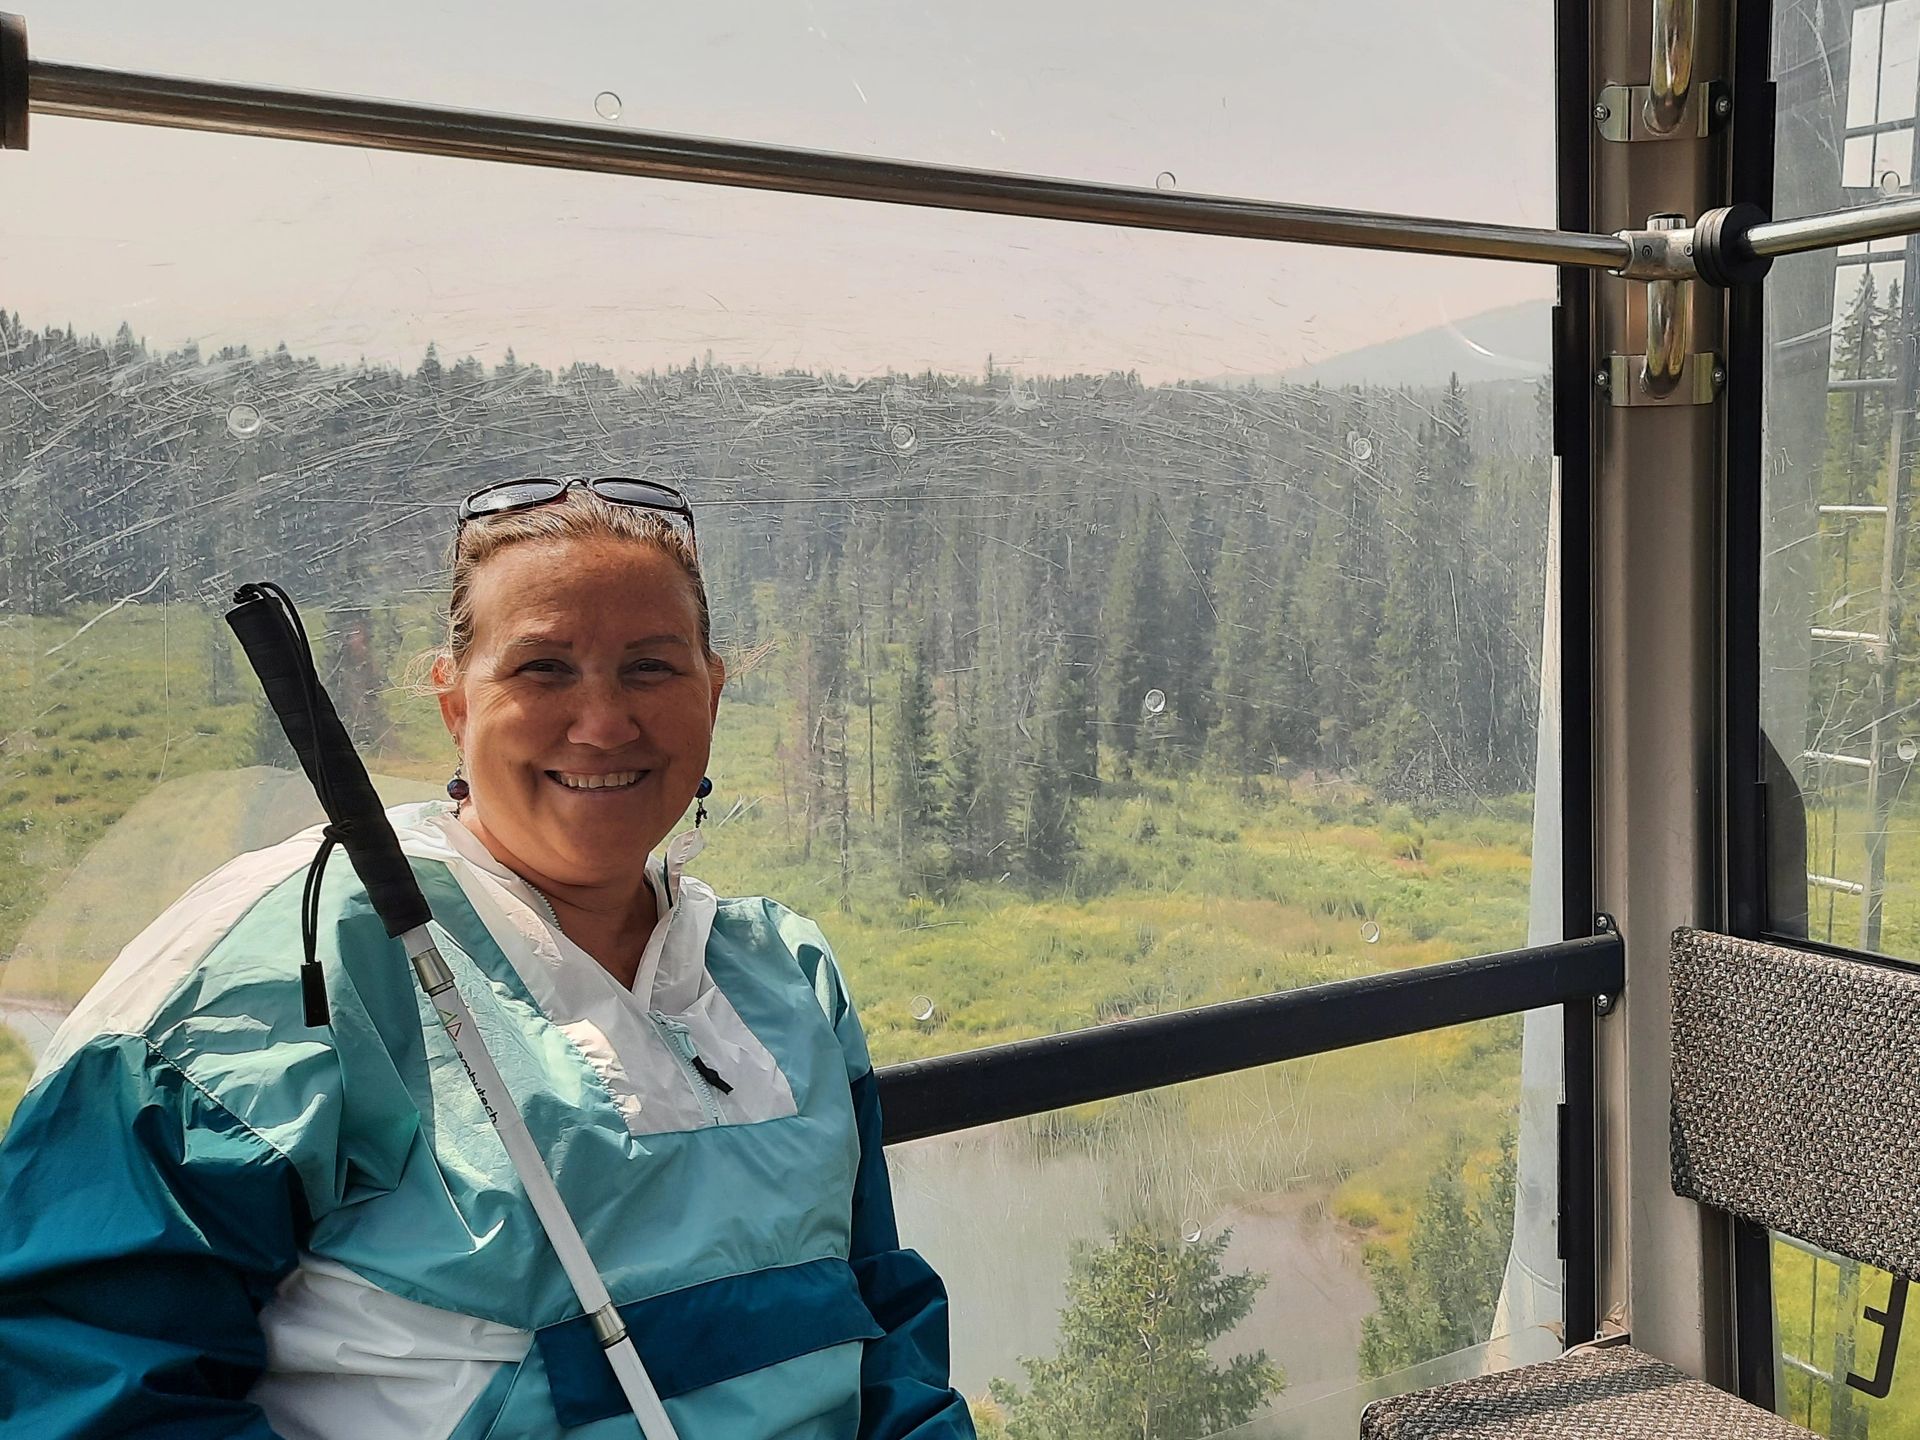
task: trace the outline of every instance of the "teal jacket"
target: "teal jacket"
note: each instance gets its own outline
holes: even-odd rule
[[[449,1042],[345,862],[327,869],[320,946],[331,1002],[330,1028],[306,1028],[297,984],[301,887],[318,835],[240,858],[200,884],[132,943],[55,1038],[0,1150],[0,1432],[47,1440],[108,1435],[467,1440],[483,1437],[631,1437],[639,1431]],[[767,899],[720,899],[691,877],[651,876],[664,913],[630,991],[564,938],[536,892],[491,860],[441,804],[392,812],[435,917],[436,937],[684,1440],[954,1440],[974,1434],[964,1402],[948,1385],[946,1299],[939,1279],[895,1231],[871,1061],[837,967],[815,925]]]

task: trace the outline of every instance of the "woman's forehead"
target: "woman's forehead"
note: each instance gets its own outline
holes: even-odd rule
[[[476,630],[482,634],[615,628],[627,629],[638,623],[647,629],[694,634],[699,624],[692,582],[676,559],[655,546],[612,541],[527,541],[499,552],[479,567],[473,576],[471,597]]]

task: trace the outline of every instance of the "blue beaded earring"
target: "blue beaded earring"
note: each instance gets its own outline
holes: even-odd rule
[[[696,790],[696,809],[694,823],[697,829],[707,817],[707,812],[703,803],[704,799],[712,794],[714,786],[711,778],[704,776]]]
[[[457,765],[454,773],[447,783],[446,788],[447,794],[457,805],[470,797],[470,786],[464,775],[464,762],[463,757]]]

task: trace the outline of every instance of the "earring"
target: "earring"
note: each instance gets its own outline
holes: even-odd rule
[[[456,769],[446,786],[448,796],[457,803],[463,802],[470,797],[470,786],[464,775],[464,757],[456,764]]]
[[[707,812],[703,803],[704,799],[713,793],[713,783],[710,777],[704,776],[696,790],[696,809],[694,823],[697,829],[707,817]]]

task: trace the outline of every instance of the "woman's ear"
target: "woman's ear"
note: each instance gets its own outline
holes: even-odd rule
[[[466,717],[466,699],[463,688],[459,683],[451,656],[443,653],[435,658],[431,672],[431,682],[436,692],[443,721],[457,748],[464,748],[464,728]]]
[[[710,704],[710,720],[716,719],[722,691],[727,678],[727,670],[724,660],[717,654],[709,654],[708,659],[711,689]]]

